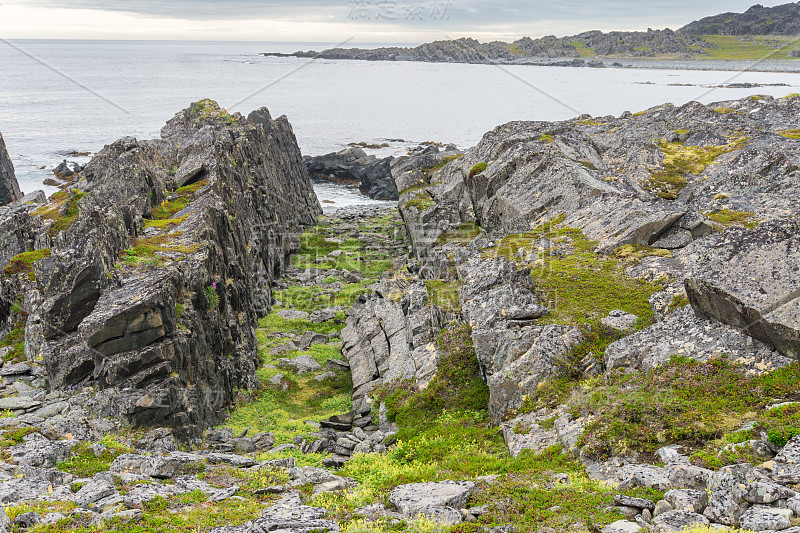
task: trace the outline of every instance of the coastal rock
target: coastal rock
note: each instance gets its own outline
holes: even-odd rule
[[[793,361],[758,340],[754,339],[732,327],[715,321],[699,317],[692,308],[687,306],[674,311],[664,320],[610,344],[605,351],[605,363],[607,369],[623,368],[627,371],[641,371],[651,370],[666,363],[675,355],[684,356],[701,362],[724,356],[729,360],[741,365],[750,372],[761,373],[788,366]]]
[[[362,193],[376,200],[397,200],[399,195],[391,173],[391,165],[393,157],[379,159],[374,156],[368,156],[361,147],[350,147],[339,152],[313,157],[304,157],[310,175],[314,178],[345,184],[357,185]]]
[[[800,244],[800,222],[790,219],[765,223],[754,229],[732,228],[717,236],[709,237],[692,250],[692,274],[685,284],[689,301],[698,313],[740,329],[749,335],[775,347],[783,354],[794,359],[800,358],[800,278],[796,274],[800,269],[800,257],[796,252]]]
[[[7,150],[2,134],[0,134],[0,206],[19,201],[23,196],[16,179],[13,164]]]
[[[257,343],[254,332],[258,318],[270,312],[272,282],[285,268],[288,254],[299,247],[298,233],[321,213],[289,122],[283,117],[273,121],[265,108],[246,117],[229,114],[207,99],[177,114],[162,130],[162,139],[151,141],[123,138],[101,150],[75,178],[75,189],[64,190],[32,214],[25,213],[36,239],[50,243],[50,256],[33,263],[35,291],[29,291],[26,354],[31,359],[43,359],[51,385],[57,389],[92,383],[98,390],[92,403],[102,416],[123,417],[134,425],[177,427],[176,437],[186,439],[219,420],[234,398],[234,390],[256,388]]]

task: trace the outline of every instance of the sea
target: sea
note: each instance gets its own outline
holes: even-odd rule
[[[41,184],[63,159],[85,164],[93,154],[120,137],[155,138],[166,121],[194,101],[211,97],[230,112],[246,113],[266,105],[273,117],[287,115],[304,155],[319,155],[343,149],[351,142],[390,146],[367,151],[379,156],[403,154],[423,141],[451,143],[466,149],[478,143],[484,133],[506,122],[524,120],[550,121],[567,119],[583,114],[601,116],[640,111],[667,102],[679,105],[693,100],[708,103],[759,94],[781,97],[799,91],[800,77],[797,73],[613,68],[593,68],[319,60],[262,56],[266,53],[331,48],[335,43],[33,40],[0,40],[0,64],[4,70],[0,87],[0,127],[24,193],[40,189],[55,191]],[[374,203],[351,187],[320,183],[315,190],[327,209]],[[377,47],[380,43],[357,43],[361,47]]]

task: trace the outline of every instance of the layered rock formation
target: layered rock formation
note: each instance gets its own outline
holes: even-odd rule
[[[94,406],[101,415],[122,417],[133,425],[177,425],[185,438],[220,420],[237,390],[256,388],[257,346],[254,331],[258,318],[270,312],[272,281],[282,272],[289,254],[299,246],[298,231],[314,223],[320,210],[288,120],[284,117],[273,120],[263,107],[246,117],[229,114],[206,99],[181,112],[162,129],[161,139],[146,142],[127,137],[105,147],[74,179],[73,187],[52,197],[47,205],[15,214],[14,225],[5,218],[3,239],[16,238],[22,249],[39,251],[13,279],[13,294],[24,311],[26,359],[44,363],[53,388],[93,385],[96,391]]]
[[[2,134],[0,134],[0,205],[3,205],[18,201],[22,198],[22,194],[15,176],[13,164],[6,148]]]
[[[765,7],[759,4],[753,6],[743,13],[735,13],[729,12],[703,18],[687,25],[680,29],[680,33],[699,35],[719,34],[724,35],[798,35],[800,31],[800,6],[796,3],[789,3],[772,7]]]
[[[489,409],[496,424],[514,414],[543,382],[566,371],[591,376],[607,368],[649,369],[664,363],[675,353],[704,360],[728,354],[755,373],[785,366],[798,357],[798,283],[796,214],[800,211],[800,152],[796,143],[800,98],[775,99],[764,97],[706,105],[660,106],[634,116],[628,112],[620,117],[582,117],[561,123],[515,122],[498,127],[462,157],[448,158],[442,153],[429,153],[396,160],[392,171],[401,195],[400,210],[408,230],[421,278],[453,285],[458,291],[458,318],[471,326],[475,350],[491,394]],[[619,283],[637,282],[649,297],[654,319],[670,321],[636,329],[637,317],[617,310],[602,321],[584,316],[569,292],[569,270],[618,268],[607,261],[625,261],[629,253],[637,257]],[[356,375],[364,374],[358,385],[400,377],[426,383],[410,364],[407,372],[388,363],[416,346],[403,323],[381,318],[373,306],[358,304],[351,312],[351,326],[363,329],[360,343],[355,338],[344,348]],[[605,329],[625,338],[611,344],[603,360],[574,360],[583,344]],[[390,300],[379,300],[381,306],[396,306],[398,318],[420,307]],[[368,338],[388,338],[378,358]],[[692,306],[670,317],[685,297]],[[560,286],[549,279],[551,269],[564,278]],[[631,316],[627,326],[614,327],[619,317]],[[574,257],[575,264],[559,262],[563,257]],[[418,300],[431,307],[432,295]],[[410,339],[396,346],[393,338]]]

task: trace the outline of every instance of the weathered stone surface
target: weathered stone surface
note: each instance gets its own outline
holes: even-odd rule
[[[690,526],[709,526],[709,521],[705,516],[692,512],[681,510],[673,510],[657,516],[653,520],[654,531],[661,533],[667,533],[678,532]]]
[[[264,510],[261,517],[251,521],[241,526],[229,526],[211,529],[209,533],[265,533],[277,531],[287,533],[311,533],[319,531],[327,531],[331,533],[336,533],[341,530],[336,522],[324,519],[326,509],[310,507],[303,504],[298,494],[292,493],[282,497],[278,502]]]
[[[783,463],[787,464],[800,465],[800,435],[795,436],[787,442],[775,458],[776,463]]]
[[[613,310],[608,316],[601,319],[601,324],[606,327],[614,331],[627,334],[632,333],[638,318],[637,316],[621,310]]]
[[[708,494],[703,491],[684,489],[672,489],[667,492],[664,497],[666,501],[670,503],[674,509],[678,510],[689,511],[695,513],[703,513],[708,503]]]
[[[90,382],[99,389],[95,400],[104,416],[124,417],[135,425],[178,426],[177,438],[189,438],[219,420],[233,400],[235,390],[256,388],[257,343],[254,335],[257,319],[270,311],[272,281],[285,269],[287,254],[299,246],[299,230],[315,222],[320,210],[288,120],[272,120],[265,108],[254,112],[248,117],[230,116],[210,101],[203,101],[176,115],[162,130],[162,138],[149,142],[126,137],[104,148],[72,179],[81,193],[71,198],[78,217],[57,228],[53,220],[27,215],[32,223],[42,226],[37,239],[51,243],[51,256],[34,263],[36,298],[30,302],[26,351],[30,359],[44,359],[52,386],[59,388]],[[172,224],[145,226],[159,206],[176,204],[185,208],[173,214]],[[59,211],[62,200],[54,199],[41,209]],[[134,245],[143,243],[152,250],[141,256]]]
[[[756,504],[771,504],[782,499],[787,499],[795,496],[796,492],[782,485],[768,482],[758,481],[749,485],[747,491],[743,497],[745,501]]]
[[[604,355],[607,369],[623,368],[629,371],[650,370],[666,363],[675,355],[685,356],[698,361],[705,361],[724,356],[729,360],[740,364],[750,372],[760,373],[769,371],[789,365],[793,360],[785,357],[767,345],[744,334],[734,328],[718,322],[698,317],[690,306],[675,311],[664,320],[609,345]]]
[[[621,486],[626,488],[637,487],[652,487],[664,490],[671,488],[671,482],[666,476],[663,468],[649,465],[631,464],[622,467],[620,477],[622,480]]]
[[[655,503],[651,500],[641,498],[637,498],[619,494],[614,495],[614,502],[619,505],[641,509],[647,509],[651,511],[655,509]]]
[[[759,505],[754,505],[741,516],[739,522],[739,526],[743,529],[757,532],[771,530],[771,531],[784,530],[791,526],[791,510],[775,509],[775,508]],[[785,511],[788,511],[788,517]]]
[[[33,409],[42,405],[42,402],[25,396],[14,396],[10,397],[0,398],[0,410],[7,410],[16,411]]]
[[[603,533],[637,533],[642,530],[642,527],[637,524],[637,523],[624,520],[619,520],[605,527],[600,531]]]
[[[279,359],[277,365],[280,368],[293,371],[298,374],[304,374],[316,371],[322,368],[320,364],[315,359],[309,355],[301,355],[291,359]]]
[[[11,447],[7,450],[15,464],[33,466],[31,467],[51,468],[56,466],[56,464],[69,458],[75,442],[51,441],[36,432],[25,437],[22,443]]]
[[[449,508],[457,511],[465,507],[466,501],[475,485],[469,482],[459,482],[445,481],[437,483],[418,483],[399,486],[392,490],[388,497],[389,501],[396,506],[404,517],[413,518],[421,514],[428,516],[437,508]]]
[[[13,164],[7,150],[2,134],[0,134],[0,205],[8,204],[20,200],[23,196],[16,179]]]
[[[800,275],[800,255],[796,252],[800,244],[800,222],[792,219],[767,222],[753,229],[733,228],[698,243],[693,257],[692,274],[685,284],[690,303],[699,313],[743,330],[749,335],[775,347],[788,357],[800,359]]]
[[[710,478],[714,473],[713,471],[692,465],[672,462],[664,468],[664,472],[669,479],[672,487],[683,489],[705,490],[708,484]]]

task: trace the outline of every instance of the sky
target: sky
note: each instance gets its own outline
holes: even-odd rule
[[[380,43],[418,43],[441,39],[471,36],[483,41],[498,39],[510,41],[524,36],[569,35],[592,29],[608,30],[642,30],[669,27],[675,29],[702,17],[730,11],[742,12],[752,5],[752,0],[715,0],[700,2],[693,0],[664,0],[657,2],[634,0],[299,0],[292,1],[244,0],[0,0],[0,39],[40,38],[61,39],[151,39],[321,42]],[[766,6],[778,5],[785,2],[761,2]]]

